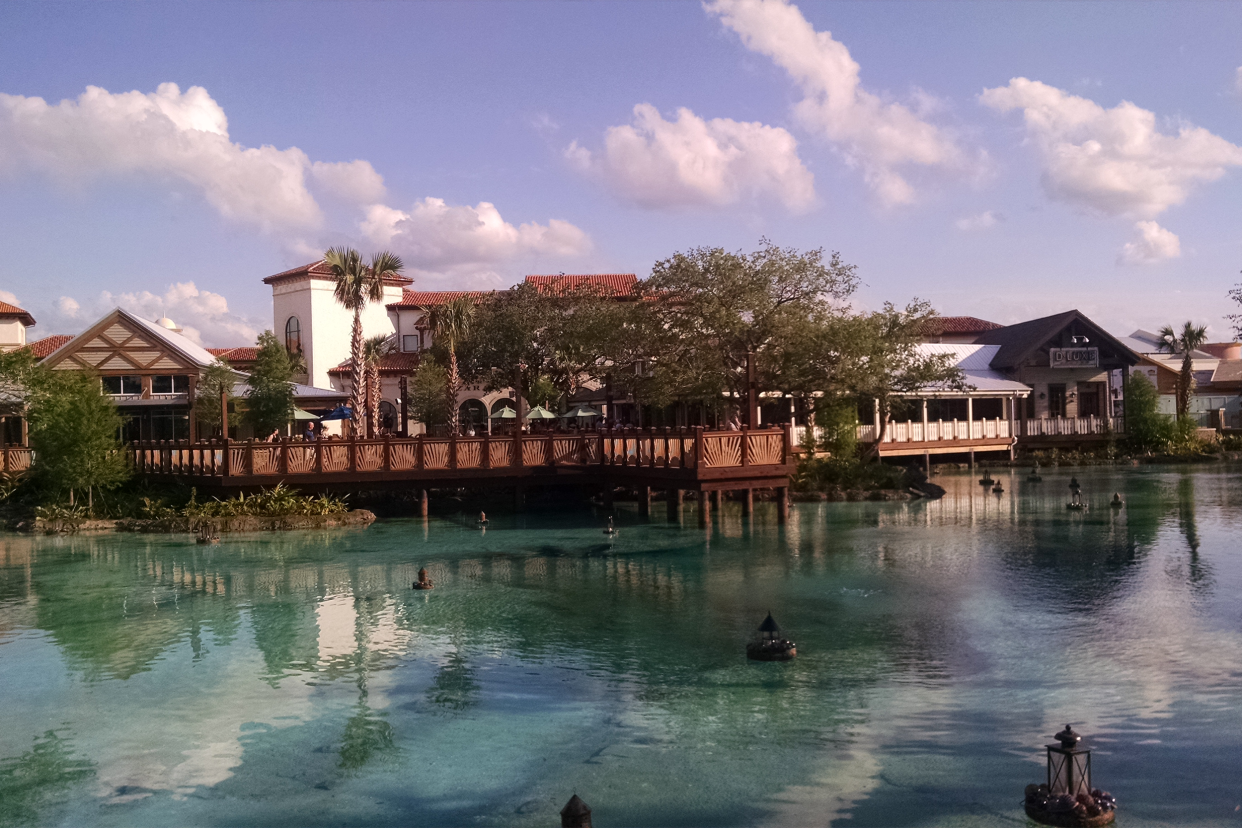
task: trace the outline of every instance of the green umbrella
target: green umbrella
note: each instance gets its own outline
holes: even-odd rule
[[[581,405],[561,416],[567,418],[580,418],[596,416],[601,416],[601,412],[595,410],[585,405]]]
[[[527,420],[552,420],[557,419],[557,415],[542,406],[537,406],[531,409],[527,415]]]
[[[321,419],[317,416],[301,409],[295,407],[293,414],[293,419],[299,421],[313,421]]]
[[[492,419],[513,419],[517,417],[516,411],[513,408],[505,406],[500,410],[492,413],[490,417]]]

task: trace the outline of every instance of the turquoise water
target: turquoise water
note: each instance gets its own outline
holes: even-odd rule
[[[1008,493],[993,496],[965,475],[941,478],[950,495],[934,503],[796,504],[789,525],[780,528],[768,503],[749,522],[730,504],[709,531],[699,530],[689,505],[684,525],[668,525],[660,503],[647,524],[621,506],[618,537],[602,535],[603,514],[535,512],[494,520],[485,533],[447,519],[383,521],[366,530],[229,537],[213,548],[167,536],[0,537],[0,825],[557,825],[559,809],[575,791],[593,807],[595,825],[988,825],[1022,822],[1021,789],[1043,777],[1042,745],[1068,721],[1090,738],[1097,784],[1117,794],[1125,826],[1242,824],[1242,555],[1242,476],[1235,471],[1165,469],[1077,472],[1094,510],[1066,512],[1068,472],[1045,471],[1042,484],[1004,476]],[[798,645],[799,658],[785,665],[745,660],[744,643],[769,608]],[[430,594],[408,589],[423,564],[438,584]],[[1104,506],[1114,490],[1129,502],[1119,514]]]

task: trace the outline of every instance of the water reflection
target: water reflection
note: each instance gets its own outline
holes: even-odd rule
[[[1009,819],[1036,749],[1062,720],[1085,721],[1105,746],[1099,758],[1139,778],[1171,726],[1207,744],[1202,758],[1190,761],[1179,785],[1216,785],[1215,761],[1239,739],[1237,723],[1221,726],[1218,712],[1242,701],[1234,678],[1242,667],[1235,607],[1220,599],[1242,585],[1230,539],[1242,506],[1229,492],[1237,477],[1186,473],[1079,473],[1091,510],[1065,510],[1067,473],[1047,469],[1041,485],[1011,476],[998,496],[964,476],[941,478],[951,494],[936,503],[803,504],[784,528],[766,503],[748,520],[727,504],[708,531],[622,515],[620,535],[603,544],[595,517],[529,514],[519,521],[494,520],[488,533],[440,522],[391,522],[364,532],[230,538],[210,552],[167,538],[0,538],[0,671],[25,677],[0,713],[0,754],[25,762],[33,741],[64,722],[96,784],[75,787],[63,806],[16,795],[39,819],[93,821],[103,801],[130,821],[200,821],[197,808],[209,808],[215,822],[338,821],[362,808],[376,824],[551,824],[568,788],[608,792],[589,799],[604,824],[750,824],[816,813],[867,824],[951,822],[969,813]],[[798,644],[801,657],[789,665],[749,664],[741,647],[770,608]],[[1127,802],[1172,795],[1171,781],[1129,791]],[[423,565],[437,584],[431,593],[408,588]],[[1127,499],[1123,511],[1106,507],[1115,489]]]

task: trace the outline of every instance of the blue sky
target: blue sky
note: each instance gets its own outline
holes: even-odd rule
[[[240,344],[271,322],[265,275],[311,260],[330,243],[397,250],[422,289],[504,286],[531,272],[635,271],[642,277],[657,259],[700,244],[752,250],[764,236],[781,245],[837,250],[863,277],[860,307],[925,297],[942,312],[1011,322],[1076,306],[1118,333],[1194,319],[1227,338],[1228,289],[1242,278],[1239,178],[1242,160],[1242,5],[1222,3],[800,3],[725,0],[715,3],[432,3],[0,4],[0,225],[0,299],[15,299],[41,321],[35,333],[74,332],[117,303],[151,316],[165,311],[208,345]]]

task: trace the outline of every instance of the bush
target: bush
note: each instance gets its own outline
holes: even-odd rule
[[[1158,412],[1159,395],[1154,385],[1142,374],[1132,374],[1126,383],[1125,396],[1127,435],[1127,442],[1134,451],[1148,453],[1167,451],[1172,443],[1179,438],[1179,427],[1171,416]],[[1190,435],[1194,435],[1192,423]],[[1182,429],[1181,435],[1188,434]],[[1187,419],[1183,423],[1193,422]]]
[[[879,463],[865,463],[854,457],[838,457],[832,456],[810,457],[804,455],[792,480],[792,487],[795,491],[810,492],[822,492],[834,489],[863,489],[868,491],[902,489],[907,486],[906,473],[904,469]]]

